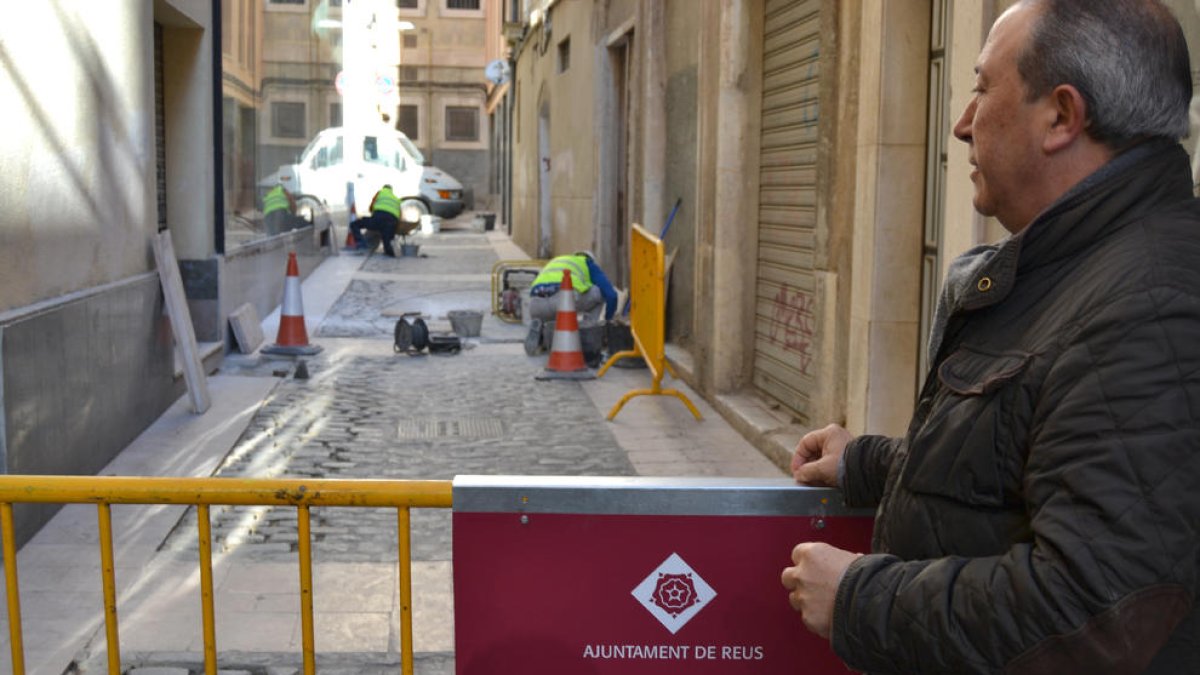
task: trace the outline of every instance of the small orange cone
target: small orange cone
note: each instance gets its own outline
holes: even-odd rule
[[[353,230],[349,229],[349,224],[354,222],[357,218],[355,206],[351,203],[348,218],[348,229],[344,248],[354,251],[357,247],[357,242],[353,235]]]
[[[261,353],[299,356],[316,354],[322,350],[322,346],[309,344],[305,323],[297,259],[295,252],[289,252],[283,299],[280,311],[280,320],[276,343],[262,348]]]
[[[535,376],[537,380],[560,379],[594,379],[595,375],[587,367],[583,356],[581,342],[578,330],[578,320],[575,307],[574,291],[570,272],[564,270],[559,292],[559,305],[556,315],[554,336],[547,366],[539,375]]]

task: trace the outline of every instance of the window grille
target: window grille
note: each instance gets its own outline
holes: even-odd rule
[[[479,141],[478,120],[478,107],[447,106],[446,111],[445,141]]]
[[[419,137],[419,124],[418,109],[417,105],[401,104],[399,108],[397,123],[396,128],[403,133],[411,140],[416,141]]]
[[[306,138],[305,117],[305,104],[301,102],[273,102],[271,106],[272,118],[272,135],[279,138]]]

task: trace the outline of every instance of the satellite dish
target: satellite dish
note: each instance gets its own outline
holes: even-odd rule
[[[506,60],[502,59],[495,59],[487,64],[485,68],[485,75],[486,79],[496,85],[501,85],[508,81],[510,76],[510,68]]]

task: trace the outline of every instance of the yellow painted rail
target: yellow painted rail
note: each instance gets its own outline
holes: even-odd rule
[[[401,622],[401,668],[404,675],[413,674],[411,587],[410,508],[448,508],[452,506],[452,483],[448,481],[297,479],[276,479],[46,476],[0,475],[0,542],[3,552],[13,670],[14,675],[25,675],[13,509],[13,503],[93,503],[97,505],[109,674],[121,673],[110,504],[176,504],[197,506],[205,673],[217,674],[214,599],[212,580],[210,505],[294,506],[298,511],[298,541],[304,674],[315,674],[310,507],[389,507],[397,509]]]

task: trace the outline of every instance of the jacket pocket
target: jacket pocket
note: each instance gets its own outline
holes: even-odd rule
[[[937,372],[938,383],[926,418],[913,432],[909,447],[909,454],[901,476],[901,485],[914,492],[945,497],[973,506],[998,507],[1014,501],[1018,490],[1025,434],[1020,432],[1012,413],[1019,395],[1019,379],[1033,357],[1023,352],[987,353],[962,346],[943,361]]]

